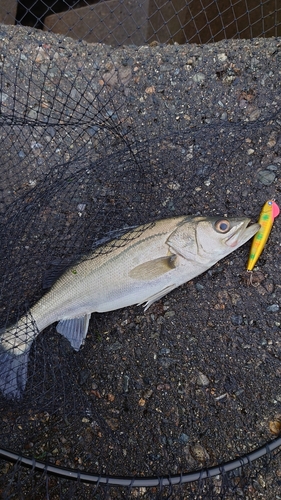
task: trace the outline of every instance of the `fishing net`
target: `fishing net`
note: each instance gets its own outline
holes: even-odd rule
[[[135,227],[178,215],[247,216],[255,222],[266,199],[273,198],[280,202],[281,124],[280,68],[281,64],[281,11],[276,2],[114,2],[20,2],[1,5],[0,57],[1,67],[1,172],[0,195],[1,331],[21,318],[32,321],[30,309],[48,289],[51,277],[58,276],[66,266],[93,251],[107,252],[134,239]],[[245,270],[249,249],[248,243],[209,270],[153,304],[147,311],[138,306],[92,315],[85,345],[77,353],[52,324],[37,336],[30,349],[26,386],[19,400],[0,395],[1,434],[0,489],[2,499],[172,498],[277,499],[281,484],[280,465],[281,394],[280,389],[280,224],[277,218],[269,241],[250,280]]]

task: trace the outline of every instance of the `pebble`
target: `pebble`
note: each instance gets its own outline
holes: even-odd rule
[[[258,178],[261,183],[265,185],[271,185],[274,181],[276,177],[276,176],[272,171],[268,170],[262,170],[258,172]]]
[[[173,363],[173,359],[169,358],[160,358],[159,360],[159,364],[164,368],[169,368],[172,363]]]
[[[112,352],[120,350],[122,347],[122,343],[121,343],[118,341],[115,342],[107,347],[108,352],[109,351],[114,351]]]
[[[214,398],[216,400],[214,401],[219,401],[226,400],[228,395],[229,394],[225,393],[223,394],[222,394]]]
[[[49,135],[53,138],[56,134],[55,128],[51,126],[50,126],[48,127],[47,127],[46,131],[48,134]]]
[[[72,100],[77,101],[78,101],[79,98],[79,94],[77,90],[78,89],[72,88],[70,92],[70,96]]]
[[[193,80],[197,83],[203,83],[205,79],[205,75],[201,72],[199,72],[193,76]]]
[[[81,203],[77,205],[77,210],[82,212],[83,211],[85,210],[86,206],[86,204],[85,203]]]
[[[243,394],[244,393],[244,389],[240,388],[242,389],[238,389],[235,393],[236,396],[239,396]]]
[[[269,312],[275,312],[279,311],[279,305],[277,304],[273,304],[269,306],[265,309]]]
[[[180,188],[180,184],[177,182],[170,182],[167,187],[172,190],[178,190]]]
[[[260,110],[258,109],[256,109],[252,111],[249,116],[249,120],[252,121],[256,121],[260,116]]]
[[[197,379],[197,385],[204,387],[204,386],[208,386],[210,382],[207,376],[201,372],[199,372]]]
[[[116,114],[113,109],[109,109],[106,111],[106,115],[110,118],[116,119],[118,118]]]
[[[153,394],[153,390],[151,389],[147,389],[145,392],[144,390],[143,397],[145,400],[149,399],[152,395]]]
[[[107,423],[111,430],[116,431],[119,427],[119,420],[116,418],[106,418],[105,421]]]
[[[221,62],[225,62],[227,60],[227,56],[226,53],[219,53],[217,56],[218,60]]]
[[[231,322],[234,326],[238,326],[242,324],[243,322],[243,317],[240,315],[232,315],[231,318]]]
[[[150,454],[148,456],[151,461],[157,461],[161,458],[159,454],[148,453]]]
[[[130,378],[128,375],[124,375],[123,378],[123,388],[124,392],[128,392],[129,388],[129,384]]]
[[[175,311],[171,310],[172,311],[167,311],[164,315],[164,317],[168,319],[169,318],[175,316]]]
[[[187,434],[183,433],[179,436],[179,442],[182,444],[186,444],[188,442],[189,438]]]
[[[201,445],[199,444],[195,444],[190,450],[191,453],[193,457],[197,460],[201,462],[210,458],[208,453],[206,449]]]
[[[32,109],[28,112],[28,116],[31,120],[35,120],[37,118],[38,114],[38,109],[40,108],[36,107]]]
[[[100,127],[97,126],[93,126],[89,128],[88,127],[87,132],[91,138],[92,137],[94,136],[99,132],[100,128]]]
[[[210,164],[204,164],[206,165],[202,165],[196,172],[196,175],[204,177],[208,175],[209,172],[211,167]],[[200,190],[202,189],[195,188],[195,190]]]
[[[273,164],[269,165],[265,168],[267,168],[267,170],[274,171],[278,170],[278,167],[275,165],[271,165]]]
[[[204,286],[202,284],[198,283],[197,282],[195,286],[198,291],[202,291],[204,288]]]
[[[165,355],[170,353],[170,349],[168,348],[161,348],[159,352],[159,355]]]
[[[8,95],[2,92],[0,92],[0,100],[2,103],[6,101],[8,99]]]

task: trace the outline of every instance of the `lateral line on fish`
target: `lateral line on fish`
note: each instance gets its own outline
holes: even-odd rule
[[[216,217],[181,216],[157,221],[148,228],[144,229],[144,224],[134,231],[140,235],[131,239],[132,233],[124,234],[121,240],[114,240],[106,247],[111,249],[107,255],[99,251],[92,252],[87,260],[84,259],[72,265],[40,300],[31,307],[30,316],[22,316],[17,323],[3,330],[0,335],[0,389],[7,398],[20,398],[25,388],[27,377],[28,354],[32,343],[40,332],[55,322],[59,322],[57,330],[69,341],[75,350],[79,350],[86,336],[91,313],[110,311],[146,302],[145,309],[168,292],[194,278],[214,265],[214,264],[250,239],[259,229],[258,223],[248,227],[250,219],[246,218],[226,219],[221,220]],[[218,226],[215,230],[214,225],[223,221],[224,226],[222,235]],[[229,230],[232,245],[228,245],[225,235]],[[133,277],[129,276],[130,270],[135,269]],[[97,260],[90,259],[97,254]]]

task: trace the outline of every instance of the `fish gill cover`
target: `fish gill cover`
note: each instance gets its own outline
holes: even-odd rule
[[[1,108],[0,259],[1,271],[0,294],[1,329],[19,320],[42,297],[48,277],[126,228],[177,215],[244,216],[256,221],[265,199],[280,198],[281,128],[280,107],[280,39],[223,42],[212,45],[173,45],[118,48],[72,41],[64,37],[26,28],[2,26],[0,34],[1,54]],[[32,345],[29,358],[27,386],[19,402],[0,396],[1,446],[21,455],[58,466],[98,474],[126,476],[157,476],[179,474],[225,463],[267,443],[280,432],[281,406],[280,379],[280,225],[277,221],[250,287],[245,272],[249,243],[205,273],[152,305],[145,313],[141,305],[103,314],[93,314],[85,344],[77,353],[65,338],[56,332],[54,324],[43,331]],[[246,493],[249,498],[273,498],[281,482],[273,468],[281,462],[278,454],[270,463],[259,461],[253,469],[236,471],[201,484],[197,482],[170,489],[170,498],[235,498]],[[52,498],[93,498],[95,488],[26,469],[2,460],[0,481],[2,498],[42,498],[46,492]],[[159,489],[109,490],[98,487],[98,498],[124,498],[125,494],[145,499],[163,495]]]

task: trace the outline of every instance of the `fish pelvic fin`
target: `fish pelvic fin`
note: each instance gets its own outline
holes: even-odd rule
[[[60,320],[56,327],[57,332],[64,336],[70,343],[73,348],[78,351],[83,344],[88,331],[89,321],[92,314],[87,314],[83,316],[76,318]]]
[[[22,317],[15,326],[0,331],[0,390],[4,396],[10,399],[20,399],[24,391],[27,381],[28,359],[31,345],[34,339],[39,332],[34,321],[28,317]]]
[[[178,285],[174,284],[168,286],[156,293],[157,294],[152,295],[137,305],[141,305],[145,303],[144,311],[146,311],[153,303],[157,301],[176,288],[177,288]]]

